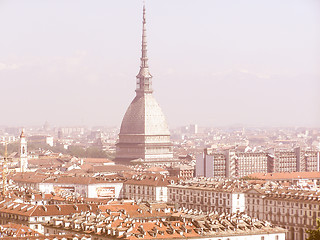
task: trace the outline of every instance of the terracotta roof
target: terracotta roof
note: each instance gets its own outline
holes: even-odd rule
[[[249,176],[249,177],[266,180],[283,180],[302,179],[320,179],[320,172],[283,172],[279,173],[254,173],[250,175]]]
[[[171,215],[170,211],[166,212],[165,213],[164,207],[160,208],[161,207],[157,208],[157,209],[151,206],[149,207],[144,204],[143,204],[121,203],[123,204],[116,204],[100,205],[99,208],[102,212],[105,212],[105,216],[108,216],[118,212],[125,210],[125,215],[129,215],[132,218],[154,218],[167,217]]]
[[[7,237],[1,237],[1,239],[6,240],[18,240],[16,239],[23,240],[45,240],[82,240],[91,239],[90,237],[86,237],[86,235],[72,234],[64,234],[60,235],[56,234],[50,235],[43,235],[38,233],[38,236],[26,236],[22,237],[22,236],[18,238],[19,237],[11,237],[13,236]]]
[[[100,166],[93,166],[87,170],[90,173],[107,172],[116,172],[129,171],[133,171],[130,167],[123,165],[104,165]]]
[[[43,235],[38,232],[33,230],[25,225],[18,224],[12,223],[7,223],[9,224],[1,225],[0,226],[0,238],[8,237],[13,236],[15,237],[15,239],[22,237],[39,236]]]
[[[160,167],[151,167],[145,171],[150,172],[163,172],[168,171]]]
[[[9,174],[9,179],[11,179],[16,182],[24,182],[33,183],[37,183],[41,182],[48,177],[48,175],[37,173],[29,172],[25,172],[23,173],[17,173],[10,175]]]
[[[47,179],[42,182],[45,183],[54,183],[73,184],[82,184],[84,185],[102,183],[119,183],[124,182],[124,178],[121,178],[115,175],[111,175],[113,176],[104,177],[100,177],[80,176],[58,176],[50,178]]]
[[[173,179],[172,177],[167,178],[161,175],[152,175],[144,174],[146,175],[134,176],[132,178],[125,181],[125,184],[139,185],[154,186],[166,186],[170,185]]]
[[[83,161],[85,163],[91,163],[89,164],[96,163],[102,163],[100,164],[107,163],[114,163],[114,162],[106,158],[84,158]]]
[[[63,163],[64,162],[56,158],[40,158],[38,159],[29,159],[28,162],[29,165],[34,165],[38,167],[42,167],[46,166],[50,167],[62,165]]]
[[[254,219],[242,213],[236,214],[220,214],[222,215],[212,214],[206,215],[197,213],[193,214],[193,210],[178,211],[174,210],[169,211],[169,218],[165,217],[149,219],[145,217],[138,219],[133,218],[128,211],[131,211],[125,207],[126,212],[121,209],[113,209],[113,212],[107,209],[107,216],[104,216],[99,213],[83,213],[70,216],[55,218],[44,225],[49,228],[60,229],[68,228],[68,231],[73,231],[90,234],[92,237],[99,236],[110,239],[132,239],[132,240],[144,238],[145,239],[176,239],[199,238],[213,238],[233,236],[254,235],[277,233],[284,234],[287,230],[276,227],[267,222]]]
[[[4,213],[8,213],[25,216],[57,216],[68,215],[76,213],[85,212],[89,211],[90,212],[96,212],[98,208],[98,204],[72,204],[50,205],[45,205],[47,206],[39,205],[33,205],[29,204],[15,203],[6,202],[2,204],[1,203],[0,212]]]

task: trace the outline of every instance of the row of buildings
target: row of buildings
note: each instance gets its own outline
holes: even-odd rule
[[[199,212],[187,209],[176,208],[161,204],[137,204],[134,202],[112,203],[105,205],[101,205],[98,207],[100,211],[96,213],[92,211],[89,212],[54,218],[44,225],[44,233],[51,234],[65,233],[63,234],[85,233],[98,240],[111,239],[184,239],[188,238],[201,239],[227,239],[232,240],[239,239],[280,240],[285,239],[285,234],[286,230],[277,227],[265,221],[261,221],[243,214],[203,214]]]
[[[258,180],[222,180],[211,178],[197,178],[189,180],[185,180],[157,175],[151,175],[144,174],[133,176],[129,178],[124,178],[113,176],[105,177],[71,176],[58,176],[46,178],[32,187],[46,193],[52,192],[53,194],[59,196],[62,192],[77,193],[86,201],[95,201],[99,199],[124,199],[147,202],[158,202],[173,204],[176,208],[189,209],[205,214],[216,213],[234,214],[244,212],[253,217],[271,222],[273,224],[281,226],[288,230],[287,239],[298,240],[302,240],[306,239],[306,229],[310,229],[314,228],[317,217],[320,217],[320,193],[317,188],[311,189],[308,185],[304,187],[300,186],[289,186],[288,181],[284,182],[281,178],[280,184],[274,181]],[[15,179],[17,185],[25,188],[32,177],[28,179]],[[317,175],[315,179],[320,179],[320,174]],[[301,176],[307,177],[301,173]],[[74,181],[70,181],[73,177]]]
[[[154,201],[167,202],[167,186],[175,181],[177,178],[164,176],[157,174],[146,174],[134,175],[130,177],[125,177],[118,175],[99,175],[95,176],[91,175],[51,175],[28,172],[29,173],[17,173],[9,177],[14,184],[15,185],[27,189],[33,189],[46,194],[52,193],[58,195],[65,192],[69,193],[73,193],[84,198],[118,199],[126,198],[131,199],[147,201]]]
[[[267,151],[256,152],[250,151],[238,151],[234,150],[216,151],[208,148],[204,150],[203,154],[197,156],[196,165],[196,176],[214,177],[233,178],[239,178],[247,176],[253,173],[293,172],[307,172],[320,171],[320,152],[317,150],[304,150],[298,147],[291,150],[287,149],[270,149]]]
[[[196,209],[199,211],[207,212],[214,211],[231,213],[240,212],[244,212],[250,216],[265,220],[282,227],[288,230],[286,239],[295,240],[303,240],[307,239],[306,229],[313,229],[316,225],[316,219],[320,217],[320,191],[303,189],[300,187],[284,187],[279,184],[272,182],[266,182],[259,180],[249,182],[239,181],[223,181],[219,182],[211,179],[197,179],[196,181],[180,182],[168,186],[168,201],[182,207],[186,207],[190,209]]]
[[[12,199],[3,199],[0,203],[0,225],[15,224],[22,224],[30,229],[29,231],[37,231],[40,235],[45,234],[51,236],[60,235],[71,236],[77,234],[86,235],[88,239],[157,239],[161,238],[166,239],[183,239],[187,238],[204,239],[227,239],[232,240],[241,239],[284,240],[286,231],[285,229],[277,227],[269,222],[250,217],[243,213],[220,213],[214,212],[206,213],[196,210],[184,208],[177,208],[174,206],[162,203],[138,203],[134,201],[110,201],[105,204],[80,204],[82,203],[36,205],[20,203]]]

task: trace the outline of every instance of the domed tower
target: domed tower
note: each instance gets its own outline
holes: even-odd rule
[[[152,76],[149,71],[147,53],[146,26],[145,7],[144,5],[143,10],[142,50],[140,70],[137,76],[136,96],[131,103],[126,112],[123,119],[120,130],[118,143],[116,145],[116,157],[115,161],[122,163],[138,162],[156,165],[170,163],[173,159],[173,153],[172,144],[170,140],[170,134],[165,117],[159,105],[152,94]]]

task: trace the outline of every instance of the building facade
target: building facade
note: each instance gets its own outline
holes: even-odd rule
[[[172,203],[184,208],[197,210],[208,213],[209,212],[215,211],[220,213],[224,212],[228,213],[232,213],[243,212],[245,209],[245,196],[244,191],[239,185],[232,182],[218,182],[205,179],[202,182],[199,178],[200,181],[192,181],[176,183],[172,184],[168,186],[168,202]]]
[[[311,172],[320,170],[320,152],[315,150],[300,149],[302,147],[298,147],[291,150],[289,149],[271,149],[270,154],[270,172]]]
[[[161,202],[168,202],[168,185],[174,182],[172,180],[162,176],[153,176],[143,175],[141,176],[135,176],[132,178],[125,181],[124,186],[124,192],[125,198],[130,199],[137,201]]]
[[[215,151],[211,149],[204,149],[203,154],[197,156],[196,169],[196,176],[230,178],[241,178],[256,173],[290,172],[297,172],[306,171],[311,172],[320,170],[320,152],[313,150],[303,150],[299,147],[292,149],[272,149],[261,152],[247,152],[231,150],[219,151]]]
[[[251,216],[262,220],[269,221],[274,224],[282,227],[288,230],[286,239],[291,240],[306,240],[308,236],[306,230],[316,228],[316,219],[320,217],[320,195],[318,192],[297,190],[292,189],[290,190],[279,189],[271,190],[251,189],[246,192],[246,213]]]

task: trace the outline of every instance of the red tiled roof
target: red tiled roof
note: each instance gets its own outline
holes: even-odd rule
[[[86,185],[90,184],[103,183],[120,183],[124,181],[124,179],[120,178],[115,175],[111,175],[113,176],[108,176],[108,178],[93,177],[87,176],[59,176],[52,178],[47,179],[42,182],[47,183],[54,183],[73,184],[81,184]]]
[[[37,183],[41,182],[49,176],[47,175],[38,173],[28,172],[24,172],[22,173],[16,173],[12,175],[9,175],[9,179],[11,179],[16,182],[24,182],[33,183]]]
[[[27,226],[13,223],[9,223],[5,225],[0,225],[0,233],[1,239],[4,237],[9,237],[14,235],[15,236],[14,239],[18,239],[18,238],[26,236],[26,237],[35,236],[43,235],[36,231],[35,231],[28,227]]]
[[[320,172],[283,172],[279,173],[254,173],[250,175],[249,176],[249,177],[266,180],[283,180],[302,179],[320,179]]]
[[[24,204],[16,203],[10,203],[9,205],[7,201],[6,203],[0,205],[0,212],[4,213],[8,213],[25,216],[57,216],[68,215],[76,213],[85,212],[87,211],[92,212],[96,212],[98,208],[98,204],[72,204],[50,205],[45,205],[47,206],[39,205]]]
[[[86,163],[103,163],[101,164],[106,163],[114,163],[114,162],[106,158],[87,158],[83,159],[83,162]]]

